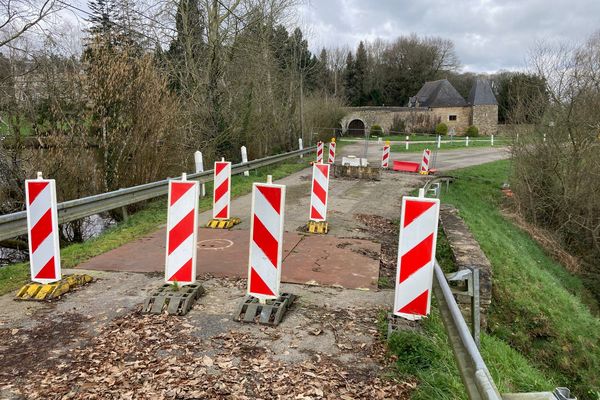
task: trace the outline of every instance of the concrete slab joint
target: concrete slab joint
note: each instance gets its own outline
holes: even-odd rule
[[[491,264],[464,222],[458,214],[458,210],[451,205],[443,204],[440,210],[440,218],[443,230],[449,243],[456,266],[458,271],[465,270],[479,270],[479,275],[481,318],[481,325],[484,329],[487,325],[486,315],[492,299],[492,269]],[[470,297],[458,295],[456,299],[464,314],[470,314]]]

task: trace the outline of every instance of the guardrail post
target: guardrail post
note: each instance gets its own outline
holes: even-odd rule
[[[301,138],[298,139],[299,145],[299,150],[303,150],[303,139]],[[303,158],[303,154],[302,155],[301,153],[300,158]]]
[[[405,147],[406,145],[406,150],[409,150],[409,136],[406,136],[406,142]]]
[[[196,173],[199,173],[204,172],[203,159],[202,153],[200,151],[196,151],[194,154]],[[201,183],[201,197],[205,197],[206,193],[205,183]]]
[[[248,163],[247,148],[244,146],[242,146],[241,149],[242,163],[244,164]],[[249,171],[244,171],[244,176],[248,177],[249,175]]]
[[[479,271],[478,267],[472,270],[472,279],[469,280],[469,284],[472,285],[471,310],[472,333],[476,346],[480,349],[480,292]]]

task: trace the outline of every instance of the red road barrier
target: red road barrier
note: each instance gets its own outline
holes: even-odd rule
[[[416,320],[428,315],[430,311],[431,295],[435,258],[435,254],[439,213],[439,199],[409,197],[405,196],[402,201],[402,208],[399,241],[394,310],[395,315],[411,320]]]
[[[251,221],[251,235],[249,255],[248,288],[248,294],[261,299],[273,299],[279,297],[281,273],[285,193],[285,185],[271,184],[269,179],[267,184],[253,183]]]
[[[330,164],[334,164],[335,162],[336,145],[335,138],[332,138],[330,143],[329,146],[329,152],[328,163]]]
[[[223,160],[215,162],[214,167],[214,177],[213,200],[213,219],[230,219],[230,205],[231,183],[231,162],[226,162]]]
[[[390,149],[390,142],[388,141],[386,141],[386,143],[383,148],[382,159],[382,168],[388,169],[387,168],[389,167]]]
[[[419,172],[420,164],[421,163],[415,162],[410,162],[406,161],[394,160],[393,163],[393,170],[396,171],[409,172],[413,172],[415,173]]]
[[[313,164],[313,174],[311,191],[310,214],[310,220],[319,222],[322,221],[326,221],[328,194],[330,164]]]
[[[45,284],[61,280],[61,270],[57,211],[56,188],[55,179],[42,179],[42,174],[38,171],[38,179],[25,181],[26,190],[27,220],[29,244],[31,281]]]
[[[316,162],[319,163],[323,163],[323,155],[324,143],[320,141],[317,144],[317,155]]]
[[[181,181],[169,180],[167,228],[165,272],[165,282],[169,283],[192,284],[196,282],[196,250],[198,223],[198,211],[199,183],[195,181],[187,181],[184,174]]]
[[[422,174],[428,174],[429,172],[431,154],[431,150],[427,149],[426,148],[423,152],[422,161],[420,167],[420,171],[418,171]]]

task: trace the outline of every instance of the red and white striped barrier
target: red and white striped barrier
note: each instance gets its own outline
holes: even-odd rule
[[[310,207],[310,220],[319,222],[322,221],[326,221],[328,194],[330,164],[313,164],[313,172]]]
[[[187,181],[184,173],[181,181],[169,180],[167,231],[165,273],[165,279],[166,283],[193,284],[196,279],[196,252],[198,221],[198,209],[199,183],[195,181]]]
[[[252,195],[251,228],[251,234],[249,254],[248,294],[262,300],[275,298],[279,297],[279,293],[281,274],[284,217],[285,191],[285,186],[272,184],[270,176],[267,183],[254,183]]]
[[[383,148],[382,159],[382,168],[386,168],[386,170],[389,166],[390,150],[390,142],[388,141],[386,141],[386,143]]]
[[[426,148],[423,152],[422,160],[420,168],[420,173],[423,174],[428,174],[430,167],[431,150],[427,149]]]
[[[333,164],[335,163],[336,143],[334,138],[332,138],[330,143],[329,144],[329,153],[328,162],[329,164]]]
[[[231,183],[231,162],[226,162],[223,160],[215,162],[214,167],[214,177],[213,200],[213,219],[230,219],[230,205]]]
[[[61,280],[61,270],[58,223],[55,179],[43,179],[41,173],[38,172],[38,178],[34,180],[25,180],[26,192],[27,224],[28,228],[31,279],[30,280],[44,284],[55,282]]]
[[[428,315],[430,311],[431,295],[439,213],[439,199],[408,197],[404,196],[402,202],[402,209],[400,227],[394,310],[395,315],[411,320],[416,320]]]
[[[324,143],[320,141],[317,144],[317,155],[316,162],[319,163],[323,163],[323,159]]]

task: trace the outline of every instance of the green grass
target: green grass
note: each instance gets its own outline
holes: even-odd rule
[[[526,233],[507,220],[499,211],[503,200],[500,190],[501,184],[509,179],[511,161],[500,161],[456,171],[452,174],[458,178],[448,194],[442,196],[442,201],[455,205],[493,266],[493,299],[489,316],[489,333],[497,340],[506,343],[523,355],[536,367],[558,384],[570,387],[580,399],[600,399],[600,320],[593,315],[586,303],[591,301],[581,280],[555,261]]]
[[[109,228],[99,236],[82,243],[72,244],[61,249],[61,263],[63,268],[72,268],[96,256],[116,248],[128,242],[135,240],[152,232],[166,222],[166,196],[150,202],[145,208],[131,215],[129,219]],[[265,182],[268,174],[272,175],[274,180],[282,178],[307,167],[308,163],[305,157],[304,161],[298,160],[283,163],[250,171],[250,176],[236,175],[232,177],[232,196],[236,197],[250,192],[254,182]],[[0,295],[14,291],[29,281],[29,263],[19,263],[0,268]],[[199,208],[201,212],[212,208],[212,183],[206,183],[206,190],[207,196],[199,200]]]
[[[512,392],[548,391],[558,386],[569,386],[579,399],[599,399],[600,343],[600,320],[593,316],[586,304],[591,301],[580,279],[572,275],[545,253],[531,237],[503,217],[499,210],[503,200],[500,190],[501,184],[509,179],[510,161],[501,161],[456,171],[451,173],[458,178],[448,193],[443,195],[442,202],[454,204],[480,244],[493,266],[493,301],[488,316],[488,331],[482,334],[482,355],[501,393]],[[398,355],[398,373],[417,377],[419,382],[413,399],[462,399],[466,397],[437,307],[432,306],[432,314],[422,323],[422,332],[402,332],[400,338],[390,342],[389,350]],[[455,269],[447,241],[441,234],[438,242],[437,257],[446,273]],[[412,342],[423,344],[416,350],[412,348]]]
[[[392,152],[421,152],[426,149],[436,150],[437,143],[419,143],[419,141],[409,143],[409,150],[406,150],[405,144],[392,144],[391,149]],[[467,148],[465,138],[459,138],[450,143],[442,143],[439,150],[454,150]],[[469,141],[469,148],[474,147],[492,147],[489,138],[478,138],[476,141],[472,140]],[[510,139],[494,139],[494,146],[503,146],[511,144]]]

